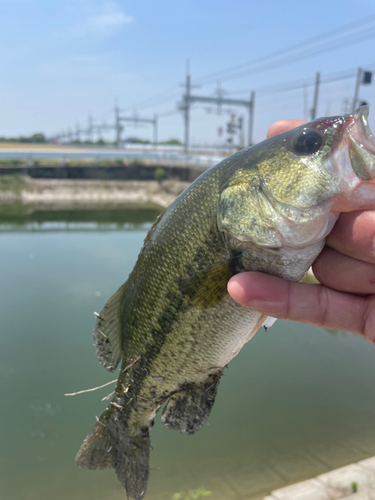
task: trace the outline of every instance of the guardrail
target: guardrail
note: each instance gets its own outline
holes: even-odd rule
[[[54,148],[44,149],[0,149],[0,159],[23,159],[28,166],[31,166],[31,161],[41,159],[60,159],[64,166],[67,159],[82,159],[93,160],[97,162],[101,160],[129,160],[146,162],[145,167],[149,162],[151,165],[156,163],[168,166],[178,167],[209,168],[221,161],[223,157],[219,156],[188,154],[184,154],[169,152],[165,152],[141,153],[137,152],[112,150],[112,151],[97,149],[84,150],[80,149],[74,150],[70,150]]]

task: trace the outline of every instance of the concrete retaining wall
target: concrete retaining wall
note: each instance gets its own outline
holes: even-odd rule
[[[318,476],[312,479],[291,485],[287,487],[274,491],[268,496],[263,500],[333,500],[337,499],[348,500],[375,500],[375,457],[372,457]]]

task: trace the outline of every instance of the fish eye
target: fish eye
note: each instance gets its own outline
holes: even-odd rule
[[[295,154],[308,155],[317,152],[320,148],[323,142],[323,138],[320,132],[313,130],[306,129],[299,132],[293,137],[291,142],[292,150]]]

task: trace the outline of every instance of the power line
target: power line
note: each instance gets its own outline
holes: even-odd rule
[[[214,73],[198,79],[198,82],[207,84],[216,81],[218,77],[245,67],[258,64],[258,67],[239,73],[222,78],[223,80],[227,80],[239,78],[285,64],[301,59],[322,53],[365,40],[375,36],[375,31],[374,27],[358,33],[354,33],[348,38],[346,32],[350,31],[359,26],[361,27],[365,24],[369,24],[375,20],[375,14],[366,18],[362,18],[354,22],[331,31],[319,36],[306,40],[306,41],[268,55],[261,58]],[[142,109],[156,107],[176,98],[176,93],[180,86],[176,85],[153,96],[147,98],[130,107],[124,108],[127,110],[135,107]],[[330,46],[321,46],[324,40],[337,34],[340,36],[340,39],[333,41]],[[307,45],[307,50],[301,52],[296,54],[290,54],[288,58],[288,53],[298,50]],[[287,57],[265,64],[264,63],[269,60],[283,55],[285,53]],[[311,43],[319,42],[317,47],[311,47]]]
[[[174,114],[177,114],[181,111],[177,110],[171,110],[169,111],[164,113],[158,114],[158,118],[166,117],[170,116]]]
[[[275,58],[293,51],[298,50],[302,47],[316,42],[320,43],[327,38],[334,36],[337,32],[342,37],[348,31],[360,25],[362,28],[364,24],[371,23],[375,18],[375,14],[366,18],[362,18],[354,22],[313,38],[309,39],[305,41],[291,46],[254,60],[234,66],[225,70],[223,70],[204,76],[198,79],[198,83],[211,83],[224,75],[241,69],[247,66],[251,66],[258,63],[261,63],[267,60]]]
[[[160,105],[170,101],[178,98],[179,97],[176,93],[176,91],[172,94],[174,95],[170,95],[164,99],[154,102],[151,103],[144,106],[142,106],[139,108],[137,105],[137,109],[143,109],[151,108],[160,106]]]
[[[157,94],[153,96],[151,96],[133,105],[126,108],[124,108],[124,110],[128,110],[134,108],[139,108],[144,109],[148,107],[152,107],[153,103],[152,104],[148,104],[150,100],[153,101],[157,100],[163,97],[167,94],[174,93],[179,89],[179,85],[174,85],[174,86]],[[163,99],[161,103],[166,102]],[[147,104],[144,106],[142,105]]]
[[[312,78],[308,80],[298,80],[294,82],[290,82],[283,85],[277,86],[278,85],[273,86],[269,86],[256,89],[257,93],[262,94],[283,92],[293,90],[300,89],[305,86],[309,87],[315,85],[315,80]],[[337,77],[327,78],[322,79],[320,83],[323,84],[350,78],[356,76],[355,72]]]
[[[295,80],[288,82],[284,82],[279,84],[260,87],[254,89],[258,95],[281,92],[299,89],[303,88],[305,86],[309,87],[315,85],[315,80],[313,76],[309,78]],[[357,68],[353,68],[341,71],[330,74],[323,76],[321,80],[321,84],[332,83],[330,82],[337,81],[352,78],[357,75]],[[242,94],[248,94],[249,90],[247,87],[246,89],[242,89],[228,92],[229,95]],[[364,66],[369,70],[375,68],[375,64],[372,64]]]
[[[256,60],[231,68],[215,75],[224,74],[239,68],[258,63],[258,67],[239,73],[222,78],[222,80],[229,80],[239,78],[263,71],[308,57],[323,53],[371,38],[375,36],[375,28],[371,27],[365,31],[354,33],[348,38],[344,31],[352,30],[355,26],[371,23],[375,18],[375,14],[364,19],[360,19],[355,22],[322,35],[285,49]],[[162,92],[146,99],[132,106],[142,109],[157,107],[176,98],[176,93],[179,88],[178,86],[174,86]],[[303,51],[298,54],[294,54],[269,63],[263,64],[266,61],[300,48],[305,45],[310,44],[316,40],[321,44],[316,47],[308,47],[307,50]],[[334,41],[327,47],[325,43],[323,47],[321,41],[337,33],[340,33],[341,39]],[[198,80],[198,82],[207,84],[217,80],[210,81]],[[157,99],[166,96],[164,99]],[[312,85],[312,82],[307,85]]]
[[[366,40],[375,36],[375,28],[371,28],[364,32],[357,34],[349,39],[347,38],[335,44],[328,46],[318,47],[293,56],[269,63],[261,65],[253,69],[226,77],[221,79],[221,81],[233,80],[234,79],[239,78],[271,69],[302,59],[327,52],[335,49]]]

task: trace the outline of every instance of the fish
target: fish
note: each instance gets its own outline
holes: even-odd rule
[[[161,421],[168,428],[191,436],[205,425],[214,404],[220,380],[227,365],[262,326],[269,327],[275,319],[239,305],[227,293],[227,283],[232,276],[243,271],[258,271],[299,282],[324,247],[325,239],[332,229],[340,213],[375,207],[375,142],[368,124],[368,108],[359,108],[354,114],[321,118],[237,152],[203,173],[159,216],[147,234],[135,265],[127,280],[109,300],[97,317],[94,336],[99,362],[111,373],[120,366],[119,375],[111,401],[81,446],[76,458],[78,466],[90,469],[113,468],[127,495],[135,500],[145,498],[149,476],[150,430],[162,405]]]

